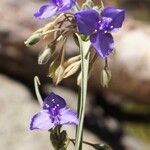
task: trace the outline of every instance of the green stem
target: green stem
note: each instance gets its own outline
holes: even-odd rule
[[[86,141],[83,141],[81,142],[90,146],[94,147],[94,144],[90,143]],[[70,140],[75,146],[75,139],[70,139]]]
[[[90,45],[91,45],[89,41],[84,42],[78,34],[77,36],[79,41],[81,57],[81,87],[80,91],[79,106],[78,105],[79,109],[79,124],[77,130],[76,137],[75,150],[82,150],[82,141],[83,131],[83,127],[85,112],[86,103],[87,87],[88,78],[89,64],[89,58],[90,54],[89,52],[87,56],[88,49],[89,51]]]

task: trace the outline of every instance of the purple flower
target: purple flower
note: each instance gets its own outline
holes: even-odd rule
[[[33,116],[30,126],[30,130],[48,130],[55,127],[55,126],[60,125],[78,125],[78,122],[77,113],[74,112],[67,107],[66,104],[65,100],[61,97],[57,95],[52,92],[45,98],[43,103],[42,110]]]
[[[67,11],[72,8],[75,4],[75,0],[50,0],[50,4],[42,6],[37,13],[34,14],[34,16],[38,19],[46,19],[52,17],[54,15],[56,15],[64,12]]]
[[[100,15],[96,10],[90,9],[91,10],[86,10],[76,13],[74,17],[79,31],[82,34],[88,36],[90,35],[90,39],[91,43],[96,50],[97,53],[103,58],[107,58],[110,53],[112,53],[114,47],[114,43],[113,38],[111,34],[111,32],[116,31],[122,26],[125,16],[125,11],[121,9],[111,8],[113,7],[107,7],[109,8],[105,8]]]

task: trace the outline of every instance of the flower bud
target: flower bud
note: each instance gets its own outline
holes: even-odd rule
[[[39,54],[38,60],[38,64],[42,65],[47,63],[50,58],[52,54],[52,49],[48,47],[46,49]]]
[[[58,131],[56,131],[52,130],[50,134],[50,139],[53,146],[56,150],[66,150],[68,146],[70,141],[68,137],[67,133],[64,129],[62,132]]]
[[[34,45],[40,41],[42,37],[42,33],[37,33],[32,35],[25,41],[25,45],[29,47]]]
[[[102,86],[107,88],[109,83],[111,79],[111,71],[107,68],[106,68],[102,70],[100,80]]]
[[[111,147],[105,144],[95,144],[93,145],[96,150],[113,150],[110,148]]]
[[[65,69],[64,73],[64,77],[62,78],[66,78],[76,73],[80,67],[81,61],[76,61],[78,62],[75,62],[71,64]]]
[[[54,78],[56,69],[58,68],[59,64],[58,60],[56,59],[53,61],[52,61],[49,67],[49,70],[48,77]]]
[[[60,83],[62,81],[64,73],[64,66],[60,65],[56,70],[54,75],[53,82],[57,84],[56,85]]]
[[[73,63],[74,63],[80,60],[81,59],[81,55],[77,55],[79,56],[75,56],[67,60],[64,64],[64,66],[68,66],[67,67]]]

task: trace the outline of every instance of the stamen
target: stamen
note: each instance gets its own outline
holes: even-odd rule
[[[109,32],[107,31],[106,29],[104,32],[105,34]]]
[[[49,107],[49,105],[47,104],[45,104],[48,109]]]
[[[55,103],[55,99],[50,100],[54,103]]]
[[[111,26],[110,26],[111,29],[115,27]]]
[[[102,26],[98,29],[102,30],[104,28]]]

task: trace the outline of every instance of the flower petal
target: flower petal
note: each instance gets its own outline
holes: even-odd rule
[[[75,112],[74,112],[68,108],[64,108],[60,110],[60,118],[59,116],[60,120],[60,124],[63,125],[78,125],[79,122],[78,121],[77,113]]]
[[[48,110],[42,110],[42,111],[34,115],[31,122],[30,126],[30,130],[47,130],[51,129],[54,125],[54,123],[52,123],[52,119],[50,117],[50,113],[49,115]]]
[[[107,7],[109,8],[104,9],[101,14],[102,17],[105,17],[112,18],[112,20],[109,26],[111,28],[108,30],[112,31],[116,29],[116,28],[120,28],[122,25],[125,18],[125,11],[122,9],[118,9],[111,7]]]
[[[38,12],[33,15],[38,19],[46,19],[51,17],[56,14],[56,12],[58,8],[56,6],[52,5],[45,5],[41,7]]]
[[[85,35],[89,35],[93,33],[97,26],[99,19],[99,13],[97,11],[90,9],[92,10],[87,10],[81,11],[75,14],[74,18],[78,28],[79,32]]]
[[[51,92],[44,100],[43,105],[43,109],[49,109],[47,108],[51,109],[57,105],[59,108],[60,109],[65,107],[66,105],[66,103],[64,99],[58,95],[54,94],[56,93]]]
[[[52,92],[44,99],[43,105],[43,109],[46,109],[50,111],[48,112],[52,115],[57,116],[59,114],[59,110],[65,107],[66,107],[66,103],[64,99],[58,95],[57,95]]]
[[[114,43],[112,35],[109,33],[105,33],[101,31],[98,32],[90,36],[90,40],[93,46],[96,50],[97,53],[103,58],[107,58],[110,53],[112,53],[114,47]]]
[[[76,1],[74,0],[64,0],[62,1],[62,5],[63,6],[59,7],[58,13],[61,13],[66,11],[70,9],[74,6]]]

